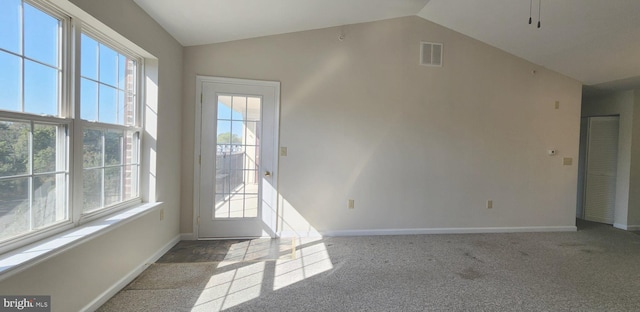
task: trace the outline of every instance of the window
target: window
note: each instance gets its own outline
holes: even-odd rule
[[[118,52],[83,32],[81,36],[81,117],[85,125],[83,129],[83,211],[89,212],[123,202],[138,196],[137,179],[139,166],[137,149],[140,130],[137,126],[136,75],[137,61]],[[101,123],[96,127],[94,123]]]
[[[40,236],[45,231],[70,226],[99,215],[140,202],[139,189],[141,121],[138,97],[138,78],[142,59],[107,37],[62,14],[56,8],[24,0],[1,0],[0,5],[0,110],[0,248],[17,245],[23,238]],[[75,61],[67,51],[76,51],[74,44],[81,45]],[[70,65],[80,63],[80,71],[72,71]],[[69,38],[81,38],[75,44]],[[74,145],[69,142],[83,142]]]

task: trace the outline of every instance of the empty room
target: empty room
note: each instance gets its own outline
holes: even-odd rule
[[[183,0],[0,0],[0,311],[638,311],[640,279],[640,2],[633,0],[275,0],[265,1]]]

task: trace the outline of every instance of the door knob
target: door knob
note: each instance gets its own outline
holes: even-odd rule
[[[264,176],[267,177],[271,176],[271,172],[269,171],[265,171]]]

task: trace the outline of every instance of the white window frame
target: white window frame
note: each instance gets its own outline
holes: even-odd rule
[[[64,189],[66,205],[66,219],[52,224],[41,229],[23,234],[4,241],[0,242],[0,254],[10,251],[106,216],[142,203],[142,174],[146,165],[142,152],[144,129],[144,72],[144,57],[135,51],[141,48],[130,49],[126,46],[133,43],[126,41],[120,43],[121,38],[113,39],[61,9],[50,3],[36,0],[22,0],[26,3],[52,16],[61,20],[59,41],[60,49],[59,61],[60,65],[58,97],[58,116],[44,116],[22,112],[17,112],[0,110],[0,119],[24,121],[65,126],[66,132],[63,149],[59,153],[64,152],[66,185]],[[135,126],[127,126],[85,121],[80,118],[80,77],[81,49],[80,38],[82,33],[86,33],[104,45],[123,55],[136,60],[136,99]],[[135,148],[138,170],[135,178],[137,197],[85,213],[83,213],[83,190],[82,185],[83,161],[83,131],[86,127],[132,131],[138,133],[137,145]],[[89,22],[95,22],[91,17]],[[61,142],[57,148],[62,147]]]

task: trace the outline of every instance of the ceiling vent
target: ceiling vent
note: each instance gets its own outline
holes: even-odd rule
[[[421,51],[420,56],[421,54],[420,63],[421,65],[430,66],[442,67],[443,47],[443,43],[421,42]]]

